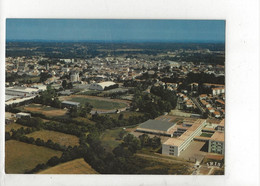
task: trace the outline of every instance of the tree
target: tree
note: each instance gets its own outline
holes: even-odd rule
[[[67,81],[65,80],[63,80],[62,85],[63,89],[66,89],[67,87]]]
[[[93,107],[90,103],[87,102],[77,110],[79,110],[78,113],[79,111],[79,116],[84,117],[86,117],[87,114],[91,112],[89,111],[91,111]]]
[[[155,149],[161,146],[161,139],[159,137],[155,136],[151,139],[151,146],[154,150]]]
[[[10,132],[5,132],[5,139],[6,141],[11,139],[11,137]]]
[[[70,89],[74,88],[73,87],[73,86],[72,82],[71,82],[67,84],[67,88]]]
[[[118,120],[122,120],[124,116],[121,112],[118,118]]]
[[[45,81],[49,78],[52,77],[50,74],[43,72],[40,74],[40,82],[44,82]]]
[[[60,163],[60,161],[58,157],[57,156],[53,156],[55,157],[50,158],[47,163],[47,165],[52,166],[54,166]]]
[[[148,146],[150,142],[150,138],[147,134],[143,134],[139,136],[139,137],[141,144],[142,147]]]
[[[128,151],[129,150],[133,153],[134,153],[138,150],[141,149],[141,145],[140,140],[137,139],[134,135],[130,134],[129,134],[125,136],[123,140],[123,146],[124,146],[128,147]]]

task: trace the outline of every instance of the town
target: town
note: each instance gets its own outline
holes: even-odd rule
[[[201,175],[224,174],[225,135],[224,137],[225,122],[225,45],[220,43],[121,43],[81,42],[7,42],[6,55],[5,113],[6,165],[6,173],[68,174],[172,174]],[[24,157],[19,159],[14,155]]]

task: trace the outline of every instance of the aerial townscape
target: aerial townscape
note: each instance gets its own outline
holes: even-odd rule
[[[5,120],[5,170],[7,174],[160,174],[183,175],[223,175],[225,164],[225,51],[225,43],[217,42],[139,42],[65,41],[7,41],[6,45]]]

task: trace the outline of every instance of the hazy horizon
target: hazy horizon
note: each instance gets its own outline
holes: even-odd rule
[[[14,41],[19,42],[25,41],[26,42],[30,41],[41,42],[85,42],[124,43],[160,42],[175,43],[225,43],[225,20],[158,20],[126,19],[122,20],[116,19],[42,19],[6,19],[6,41],[10,42]]]

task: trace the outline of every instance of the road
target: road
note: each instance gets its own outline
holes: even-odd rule
[[[191,98],[193,102],[194,104],[195,102],[195,105],[199,108],[202,113],[202,114],[206,112],[205,110],[200,104],[197,100],[196,98],[191,97]]]

